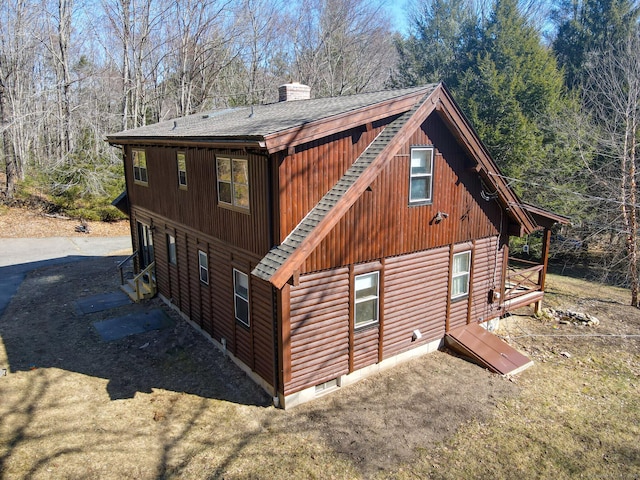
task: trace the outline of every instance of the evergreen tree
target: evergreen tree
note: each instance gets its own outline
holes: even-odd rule
[[[560,66],[565,69],[566,85],[570,88],[575,88],[581,85],[585,80],[587,63],[591,54],[595,52],[617,49],[624,39],[628,38],[636,25],[640,16],[640,6],[637,0],[563,0],[555,11],[555,15],[558,26],[557,36],[553,42],[553,48]]]
[[[411,21],[411,32],[407,40],[397,36],[395,43],[399,58],[397,70],[392,79],[393,86],[409,86],[442,81],[455,88],[459,77],[458,73],[464,69],[462,65],[468,47],[477,31],[477,23],[469,0],[423,0]]]
[[[538,180],[559,160],[549,156],[552,133],[542,127],[565,105],[563,78],[552,54],[542,43],[538,32],[520,12],[517,0],[496,0],[493,12],[484,28],[476,52],[470,52],[470,65],[463,74],[459,87],[455,91],[456,97],[504,173],[508,176],[526,180]]]

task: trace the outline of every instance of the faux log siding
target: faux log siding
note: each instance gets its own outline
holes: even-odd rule
[[[291,381],[285,385],[285,394],[293,393],[306,387],[316,385],[335,378],[348,372],[349,340],[349,303],[348,299],[349,283],[349,271],[347,267],[335,270],[321,272],[301,277],[299,286],[290,288],[291,360]]]
[[[383,357],[388,358],[418,345],[442,338],[445,332],[446,307],[448,291],[448,277],[449,247],[434,249],[386,259],[385,266],[385,296]],[[420,340],[412,342],[412,331],[419,328],[423,336]]]
[[[173,147],[134,147],[126,146],[128,154],[132,148],[144,148],[146,153],[148,176],[148,187],[133,183],[132,175],[128,175],[129,182],[127,188],[130,199],[130,204],[153,212],[177,224],[181,224],[212,237],[258,255],[263,255],[272,247],[270,237],[268,189],[268,160],[262,156],[247,154],[241,151],[194,148],[180,149]],[[217,187],[215,161],[216,155],[229,156],[248,159],[250,190],[250,210],[249,214],[217,206]],[[176,155],[178,151],[186,152],[187,178],[187,191],[178,188]],[[131,155],[127,154],[124,167],[132,171]]]
[[[410,140],[393,158],[389,159],[387,166],[351,209],[307,259],[301,272],[311,272],[390,257],[465,241],[497,235],[500,230],[500,211],[496,201],[484,201],[480,195],[481,185],[478,175],[469,169],[472,163],[438,115],[434,112],[412,136]],[[411,145],[435,145],[433,205],[408,206],[410,150]],[[301,173],[292,180],[297,185],[305,182],[303,166],[299,166],[295,169]],[[449,217],[437,224],[433,221],[438,211],[447,213]],[[307,158],[314,158],[310,151]],[[334,173],[327,175],[333,179]],[[295,192],[293,184],[290,189]]]
[[[378,362],[379,338],[379,329],[377,325],[374,327],[366,328],[361,331],[356,331],[354,334],[353,360],[354,370],[360,369]]]
[[[502,249],[497,250],[498,242],[498,237],[491,237],[475,241],[473,256],[473,287],[470,322],[479,322],[488,320],[500,315],[499,302],[489,303],[489,291],[493,289],[499,292],[502,282],[502,266],[503,254]]]

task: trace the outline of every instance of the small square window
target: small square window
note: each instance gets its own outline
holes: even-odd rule
[[[433,147],[411,147],[410,174],[409,197],[409,204],[417,204],[430,203],[432,199],[433,173]]]
[[[187,188],[187,183],[186,160],[186,156],[185,152],[178,152],[177,155],[178,182],[180,188],[185,189]]]
[[[146,152],[143,150],[134,149],[132,152],[132,159],[134,178],[134,182],[147,185],[148,181],[147,167],[146,156]]]
[[[471,263],[471,251],[466,251],[454,254],[453,261],[451,295],[451,299],[461,298],[467,296],[469,292],[470,269]]]
[[[199,272],[200,280],[203,284],[207,285],[209,284],[208,263],[208,257],[206,253],[200,250],[198,251],[199,267]]]
[[[168,260],[169,264],[174,265],[178,264],[177,263],[177,257],[176,248],[175,237],[169,234],[167,234],[167,248]]]
[[[378,289],[379,281],[379,272],[374,272],[356,276],[354,282],[355,290],[354,301],[355,299],[354,312],[354,324],[356,328],[376,323],[378,322],[379,301],[379,293]]]
[[[234,280],[235,319],[249,328],[250,325],[249,304],[249,282],[248,275],[235,269],[233,270]]]

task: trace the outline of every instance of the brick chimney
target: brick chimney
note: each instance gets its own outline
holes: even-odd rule
[[[293,82],[287,84],[281,85],[278,89],[280,102],[287,101],[302,100],[306,100],[310,99],[310,92],[311,88],[309,86],[301,84],[297,82]]]

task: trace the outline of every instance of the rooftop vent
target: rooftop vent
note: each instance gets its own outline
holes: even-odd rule
[[[285,84],[279,87],[278,91],[279,93],[279,102],[287,101],[302,100],[306,100],[310,99],[310,92],[311,88],[309,86],[301,84],[297,82],[293,82],[291,83]]]

